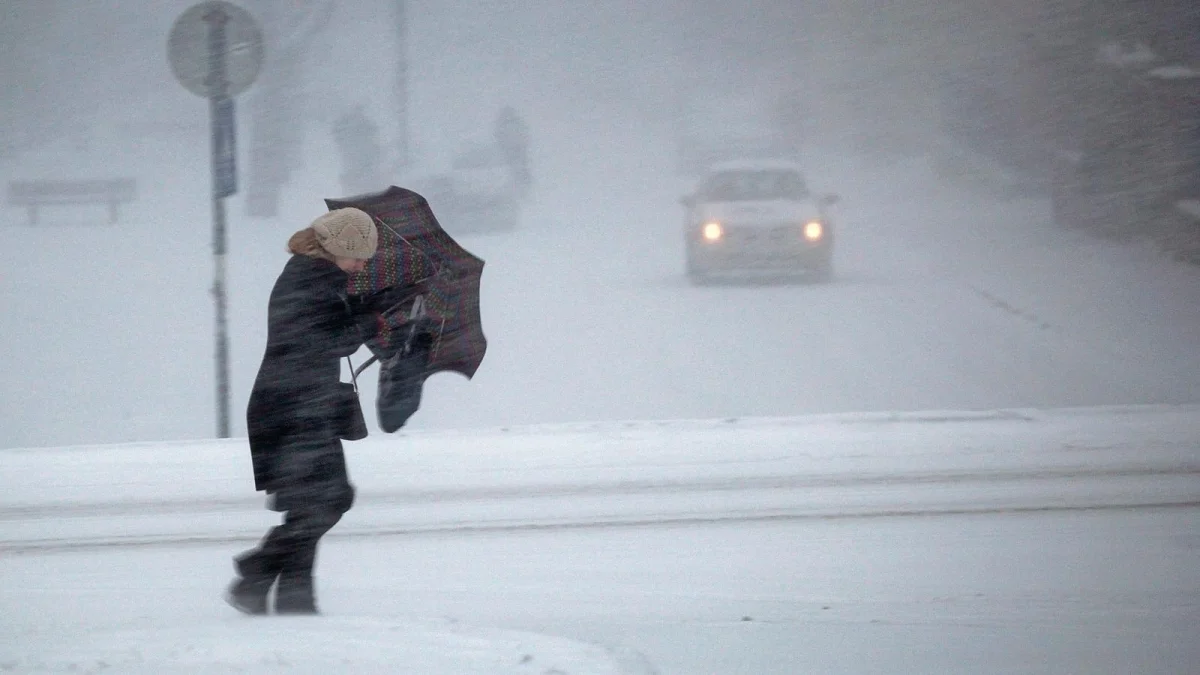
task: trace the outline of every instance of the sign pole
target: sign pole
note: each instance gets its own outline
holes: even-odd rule
[[[230,376],[226,282],[227,246],[226,206],[224,200],[237,192],[234,96],[246,90],[256,78],[263,60],[263,40],[261,30],[254,18],[242,8],[224,0],[205,0],[187,9],[175,22],[168,38],[168,56],[173,74],[185,88],[209,101],[211,128],[211,169],[212,243],[214,278],[211,290],[215,305],[215,340],[217,435],[221,438],[230,438]]]
[[[224,197],[233,192],[232,170],[234,153],[233,138],[232,100],[227,96],[228,84],[225,65],[227,15],[219,6],[205,14],[204,18],[209,24],[209,73],[212,167],[212,192],[214,279],[212,290],[215,304],[215,332],[217,431],[218,438],[228,438],[230,434],[230,392],[226,278],[227,232]]]

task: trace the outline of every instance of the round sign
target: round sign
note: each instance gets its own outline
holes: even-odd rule
[[[168,38],[168,56],[174,76],[190,91],[202,97],[234,96],[246,90],[258,75],[263,59],[264,52],[262,32],[252,15],[242,8],[222,0],[211,0],[191,6],[175,22]],[[221,77],[222,64],[224,73]]]

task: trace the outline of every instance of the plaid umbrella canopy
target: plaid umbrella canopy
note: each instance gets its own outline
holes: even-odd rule
[[[379,232],[379,250],[363,272],[350,275],[348,291],[353,294],[365,294],[393,287],[409,287],[424,300],[425,318],[433,327],[433,341],[427,375],[444,370],[458,372],[471,379],[485,356],[487,342],[482,330],[479,301],[480,284],[484,261],[464,249],[442,229],[425,198],[416,192],[392,185],[383,191],[339,199],[325,199],[329,210],[347,207],[359,208],[376,218]],[[376,356],[394,348],[393,341],[405,339],[408,316],[402,312],[388,314],[386,329],[367,345]]]

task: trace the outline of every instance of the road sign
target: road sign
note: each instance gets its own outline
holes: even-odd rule
[[[225,281],[226,223],[224,199],[237,191],[234,97],[247,89],[257,77],[263,58],[263,42],[261,30],[251,15],[243,9],[223,0],[210,0],[190,7],[175,21],[168,39],[168,56],[173,73],[186,89],[209,100],[211,125],[214,278],[213,291],[216,313],[217,425],[219,438],[229,438],[230,432],[229,369]]]
[[[264,56],[263,36],[257,21],[243,8],[222,0],[210,0],[192,6],[177,19],[172,28],[168,40],[168,56],[173,73],[183,86],[193,93],[206,98],[234,96],[246,90],[258,76]],[[213,53],[215,45],[218,53]]]
[[[220,198],[229,196],[237,192],[236,165],[236,130],[233,99],[228,97],[213,100],[212,146],[213,180],[214,197]]]

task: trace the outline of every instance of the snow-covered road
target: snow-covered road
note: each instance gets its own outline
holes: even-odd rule
[[[249,623],[218,600],[218,592],[229,576],[229,545],[100,550],[0,558],[4,582],[0,664],[19,674],[39,657],[74,654],[81,665],[120,651],[140,652],[166,672],[324,672],[349,660],[357,673],[550,673],[544,657],[541,670],[422,670],[412,655],[459,648],[458,663],[495,635],[471,635],[471,627],[500,627],[635,650],[656,668],[626,673],[754,673],[764,675],[902,673],[1058,673],[1175,675],[1190,672],[1200,655],[1194,636],[1200,605],[1195,557],[1200,548],[1196,509],[1110,513],[1055,513],[726,524],[575,531],[532,531],[331,540],[320,555],[321,625],[274,619]],[[573,675],[601,673],[602,658],[595,655],[561,671]],[[230,658],[224,670],[194,665],[215,650]],[[325,646],[326,659],[305,662],[305,640]],[[107,672],[154,672],[116,663]],[[455,621],[463,627],[459,640],[445,637]],[[539,640],[526,638],[527,649],[537,650]],[[275,665],[257,659],[274,653]]]
[[[514,660],[512,640],[524,643],[540,665],[559,657],[565,673],[1023,672],[1181,673],[1200,656],[1192,635],[1200,610],[1200,518],[1200,410],[1193,406],[1014,410],[580,424],[460,433],[418,432],[350,444],[351,472],[360,489],[358,503],[328,538],[321,553],[322,652],[304,645],[311,623],[290,631],[268,620],[248,623],[218,600],[232,553],[250,544],[276,517],[245,496],[249,468],[241,441],[4,451],[7,488],[0,497],[0,617],[8,637],[0,661],[17,673],[110,661],[118,672],[137,672],[136,659],[183,671],[197,663],[240,664],[259,672],[312,672],[346,658],[366,672],[394,672],[399,658],[425,659],[441,668],[457,668],[471,641],[495,658]],[[371,643],[370,658],[347,645]]]
[[[342,522],[334,536],[588,528],[640,524],[743,522],[904,515],[1118,509],[1159,506],[1190,506],[1199,501],[1200,458],[1195,455],[1200,407],[1138,407],[830,415],[811,417],[577,424],[468,433],[413,432],[348,444],[353,476],[360,492],[357,509]],[[274,518],[251,491],[244,439],[230,441],[10,450],[3,457],[8,488],[0,498],[0,550],[24,551],[251,540]]]

